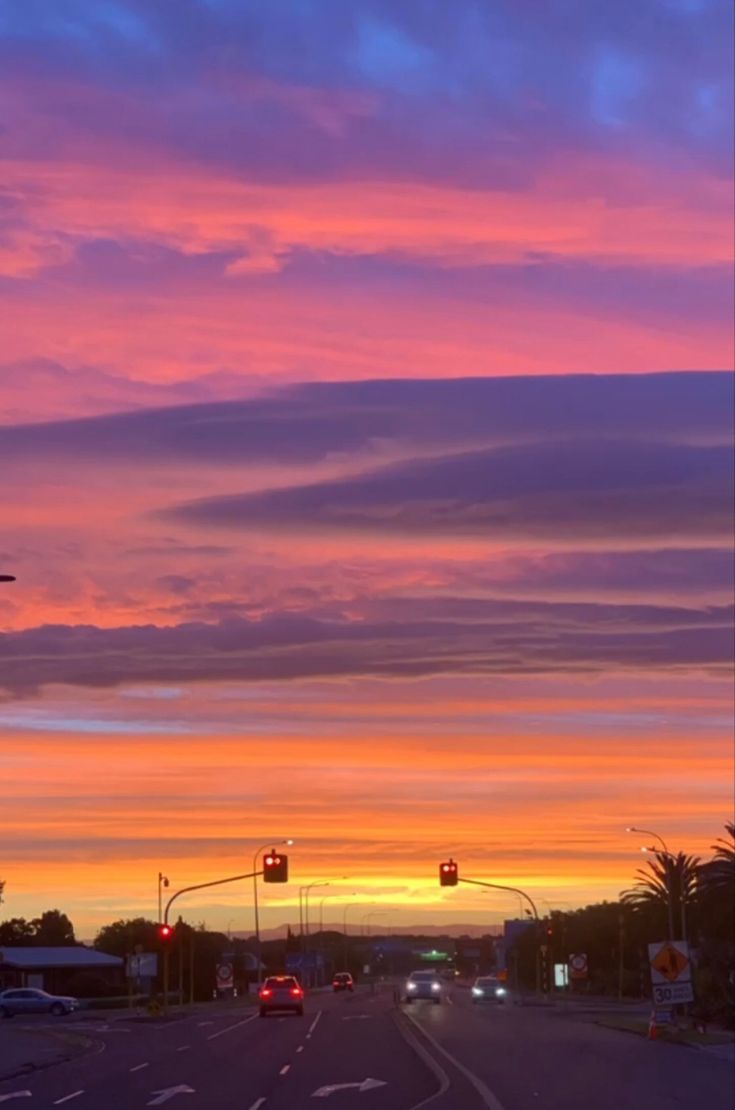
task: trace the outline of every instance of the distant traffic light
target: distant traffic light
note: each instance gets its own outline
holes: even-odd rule
[[[441,863],[439,867],[440,886],[454,886],[458,884],[458,867],[457,863],[451,859]]]
[[[277,853],[275,849],[265,855],[263,862],[263,876],[264,882],[271,883],[284,883],[288,881],[288,857],[282,853]]]
[[[166,922],[159,925],[158,931],[159,939],[164,943],[172,940],[174,935],[174,927]]]

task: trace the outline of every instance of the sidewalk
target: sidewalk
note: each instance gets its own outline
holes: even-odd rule
[[[68,1060],[89,1050],[95,1044],[90,1039],[71,1030],[51,1030],[45,1029],[29,1030],[6,1020],[0,1023],[0,1080],[7,1079]]]

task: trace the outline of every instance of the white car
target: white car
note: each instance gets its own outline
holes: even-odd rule
[[[56,1016],[60,1016],[72,1013],[79,1005],[78,999],[72,997],[53,995],[36,988],[11,988],[0,993],[0,1016],[8,1018],[18,1015],[41,1013],[47,1013]]]
[[[496,1003],[503,1003],[507,997],[507,990],[505,984],[495,976],[486,976],[477,978],[472,988],[472,1000],[474,1004],[487,1002]]]
[[[441,981],[435,971],[415,971],[410,974],[406,983],[405,1000],[409,1004],[418,999],[430,1000],[436,1004],[441,1003],[443,990]]]

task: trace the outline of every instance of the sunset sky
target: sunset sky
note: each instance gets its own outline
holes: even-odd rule
[[[494,923],[518,911],[514,896],[438,889],[437,862],[451,853],[467,876],[526,887],[545,909],[616,897],[641,861],[629,823],[658,830],[674,849],[704,854],[733,812],[732,590],[733,362],[732,6],[724,0],[486,0],[104,0],[0,3],[0,570],[19,579],[0,586],[0,877],[8,883],[0,916],[31,916],[53,905],[67,912],[84,938],[115,917],[155,914],[158,870],[177,887],[245,871],[258,844],[290,836],[292,884],[264,897],[264,926],[298,923],[297,885],[332,880],[324,918],[339,921],[351,892],[391,924]],[[243,931],[252,927],[251,889],[245,884],[181,902],[188,919]]]

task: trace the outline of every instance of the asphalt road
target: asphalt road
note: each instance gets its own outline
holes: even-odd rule
[[[352,995],[311,994],[303,1017],[271,1016],[262,1021],[251,1009],[202,1011],[169,1023],[81,1019],[73,1027],[88,1034],[95,1049],[84,1057],[0,1084],[0,1107],[17,1102],[30,1107],[70,1106],[77,1110],[129,1110],[156,1105],[193,1110],[290,1110],[325,1105],[336,1110],[540,1110],[673,1110],[677,1108],[733,1110],[733,1065],[694,1050],[645,1040],[530,1007],[473,1008],[468,992],[457,988],[443,1006],[419,1003],[397,1010],[390,989],[374,994],[363,988]]]

